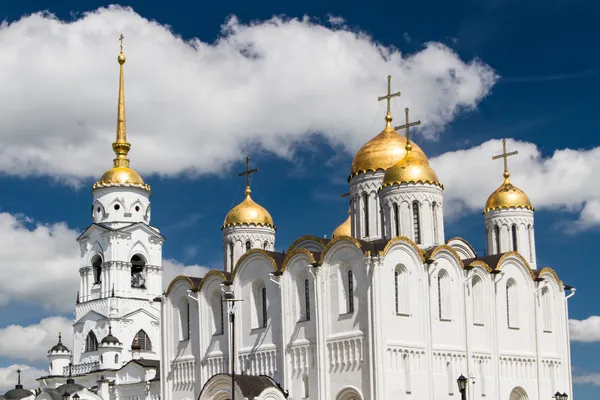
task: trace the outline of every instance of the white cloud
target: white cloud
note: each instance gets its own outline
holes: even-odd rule
[[[172,279],[180,275],[190,276],[197,277],[202,277],[211,269],[209,268],[196,265],[187,266],[174,260],[169,259],[165,259],[163,262],[163,288],[167,288]]]
[[[535,208],[540,209],[569,211],[579,213],[579,220],[567,227],[571,230],[582,230],[600,222],[600,186],[593,184],[596,180],[596,171],[600,170],[600,147],[587,150],[564,149],[555,151],[552,155],[545,158],[535,144],[507,139],[508,151],[517,150],[520,154],[509,158],[509,168],[512,183],[526,192]],[[482,210],[488,197],[502,182],[503,165],[501,160],[492,161],[491,157],[502,152],[501,140],[491,140],[471,148],[447,153],[432,159],[431,163],[445,187],[445,211],[447,215],[458,214],[465,211]]]
[[[18,377],[17,370],[21,369],[21,382],[25,389],[33,391],[39,386],[35,379],[41,376],[48,374],[48,371],[39,369],[26,365],[19,365],[15,364],[4,368],[0,368],[0,392],[4,393],[6,391],[14,388],[17,382]]]
[[[577,320],[573,319],[569,320],[570,337],[571,341],[582,342],[600,342],[600,316],[591,316],[584,320]]]
[[[68,227],[65,223],[45,224],[37,223],[23,216],[0,213],[0,273],[2,277],[0,281],[0,305],[6,305],[12,301],[17,301],[42,304],[45,308],[63,311],[73,310],[75,303],[79,276],[78,269],[80,265],[79,250],[76,240],[78,233]]]
[[[573,377],[573,382],[576,384],[591,384],[596,386],[600,386],[600,373],[591,373],[591,374],[576,376]]]
[[[414,117],[424,120],[422,133],[431,137],[463,110],[473,109],[490,91],[497,78],[492,69],[478,60],[464,61],[451,49],[440,43],[429,43],[419,52],[410,55],[376,42],[366,34],[350,31],[341,25],[320,25],[307,18],[301,20],[273,18],[266,21],[242,25],[234,16],[223,25],[221,36],[214,44],[195,39],[186,42],[159,23],[145,19],[130,9],[111,7],[84,14],[77,20],[61,21],[48,14],[33,14],[13,23],[0,25],[0,78],[4,82],[0,97],[0,134],[3,138],[0,150],[0,171],[10,175],[37,174],[67,180],[100,176],[111,164],[116,118],[118,34],[125,34],[125,76],[128,133],[132,146],[132,166],[143,174],[218,173],[243,157],[241,149],[248,145],[257,146],[280,156],[290,157],[296,143],[305,141],[310,133],[322,133],[330,143],[354,151],[382,129],[385,105],[375,100],[386,91],[386,75],[393,75],[393,89],[402,91],[402,96],[392,105],[398,118],[405,107],[410,106]],[[402,31],[398,32],[398,42],[402,42]]]
[[[61,316],[54,316],[42,319],[39,323],[27,326],[11,325],[0,329],[0,354],[5,357],[30,361],[34,362],[41,361],[47,361],[47,352],[57,343],[59,332],[62,332],[62,341],[65,346],[72,350],[72,325],[73,321]]]

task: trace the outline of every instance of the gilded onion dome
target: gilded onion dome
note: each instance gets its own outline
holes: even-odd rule
[[[417,158],[414,153],[414,150],[411,150],[411,144],[410,143],[406,146],[408,150],[405,157],[387,170],[382,183],[382,187],[384,187],[395,184],[412,183],[425,183],[439,186],[443,188],[439,181],[435,171],[431,168],[427,159]]]
[[[246,197],[242,202],[229,211],[229,212],[225,218],[222,228],[239,225],[252,225],[269,227],[275,229],[275,225],[271,216],[265,208],[253,201],[250,195],[251,191],[250,186],[247,186],[245,192]]]
[[[333,233],[332,238],[343,237],[351,237],[351,223],[350,210],[348,213],[348,218],[340,225],[335,229]]]
[[[150,191],[150,186],[144,182],[141,176],[134,170],[129,167],[130,160],[127,157],[131,144],[127,142],[126,133],[126,122],[125,117],[123,65],[126,59],[123,53],[122,43],[123,35],[121,35],[121,50],[117,60],[120,66],[119,94],[118,103],[118,111],[116,141],[111,145],[116,155],[113,167],[104,173],[100,179],[93,185],[93,189],[115,186],[131,186],[139,188]]]
[[[406,138],[396,132],[392,126],[392,115],[388,113],[385,118],[386,124],[385,129],[364,145],[357,153],[352,162],[350,178],[369,171],[386,170],[404,158],[406,154]],[[412,152],[415,159],[428,162],[425,154],[417,145],[413,145]]]
[[[503,184],[492,193],[487,200],[483,213],[484,214],[494,210],[509,209],[516,209],[520,208],[535,211],[527,195],[520,189],[510,183],[509,173],[505,170]]]

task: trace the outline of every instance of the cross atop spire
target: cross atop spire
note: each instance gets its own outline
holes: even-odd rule
[[[385,119],[389,124],[392,120],[391,111],[391,99],[394,97],[400,97],[402,93],[398,92],[392,94],[391,91],[391,75],[388,75],[387,80],[388,78],[387,95],[378,97],[378,101],[386,100],[387,102],[387,110]]]
[[[18,383],[16,384],[20,386],[21,384],[21,370],[19,369],[17,369],[18,379]]]
[[[120,46],[120,53],[123,53],[123,42],[124,36],[121,32],[120,38],[119,36]]]
[[[258,172],[258,168],[250,169],[249,164],[249,157],[246,157],[245,162],[245,171],[238,173],[238,176],[245,176],[246,178],[246,195],[248,195],[251,193],[250,186],[250,174]]]
[[[508,165],[507,160],[509,156],[517,155],[519,151],[507,152],[506,141],[506,139],[502,138],[503,149],[503,153],[492,157],[492,161],[501,158],[505,159],[504,160],[504,176],[505,180],[504,184],[509,183],[509,177],[510,175],[508,171]]]
[[[116,155],[114,162],[114,167],[129,167],[129,160],[127,156],[131,146],[127,141],[126,134],[125,104],[123,68],[126,59],[123,53],[123,41],[124,37],[122,33],[119,38],[120,44],[120,53],[118,56],[118,62],[120,66],[119,87],[117,124],[116,141],[111,145]]]
[[[405,124],[402,125],[394,128],[394,130],[399,131],[397,130],[405,129],[406,131],[406,150],[411,152],[412,148],[410,136],[410,127],[413,126],[417,126],[421,124],[420,120],[413,122],[409,122],[409,108],[405,108]]]

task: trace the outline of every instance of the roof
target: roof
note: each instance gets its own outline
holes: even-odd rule
[[[33,392],[30,391],[23,388],[23,386],[19,384],[15,386],[15,388],[8,391],[4,394],[4,398],[8,400],[19,400],[33,395]]]
[[[83,386],[79,384],[75,383],[74,379],[70,378],[68,378],[65,384],[58,386],[56,389],[61,396],[65,395],[66,394],[70,395],[84,389],[84,386]]]
[[[273,387],[278,389],[283,393],[281,388],[271,377],[264,375],[255,376],[253,375],[235,375],[235,381],[237,385],[240,389],[245,398],[253,399],[261,394],[265,389]],[[232,376],[229,374],[223,374],[227,376]]]
[[[42,390],[42,392],[44,392],[48,393],[53,400],[62,400],[62,396],[61,395],[56,389],[52,388],[47,388]]]
[[[492,270],[496,269],[500,260],[505,253],[500,253],[498,254],[490,255],[472,258],[468,259],[465,259],[462,261],[464,266],[468,266],[474,262],[475,261],[481,261],[486,263]]]
[[[286,257],[286,254],[281,252],[270,251],[266,251],[274,260],[277,265],[278,268],[280,268],[282,264]]]

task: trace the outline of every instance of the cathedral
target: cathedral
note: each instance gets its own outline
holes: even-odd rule
[[[387,93],[378,100],[388,102],[382,130],[357,152],[349,169],[348,218],[334,230],[331,239],[307,235],[298,238],[282,252],[275,251],[276,224],[269,212],[253,200],[249,177],[254,172],[247,157],[245,199],[226,214],[222,227],[223,267],[199,277],[181,276],[162,286],[162,234],[151,223],[150,187],[130,165],[126,132],[123,70],[125,59],[121,45],[117,127],[114,164],[92,187],[91,225],[77,239],[81,252],[80,281],[73,322],[73,349],[66,348],[57,332],[57,343],[48,352],[48,370],[33,393],[19,384],[3,396],[8,400],[284,400],[316,400],[465,399],[516,400],[555,398],[555,392],[572,394],[567,299],[572,291],[550,267],[537,267],[533,207],[524,191],[512,185],[506,160],[517,153],[505,151],[491,158],[504,160],[504,178],[482,208],[487,250],[479,255],[464,238],[445,238],[443,186],[422,149],[411,140],[411,129],[421,121],[411,122],[406,108],[403,125],[394,127],[389,103],[400,93],[392,93],[390,76]]]

